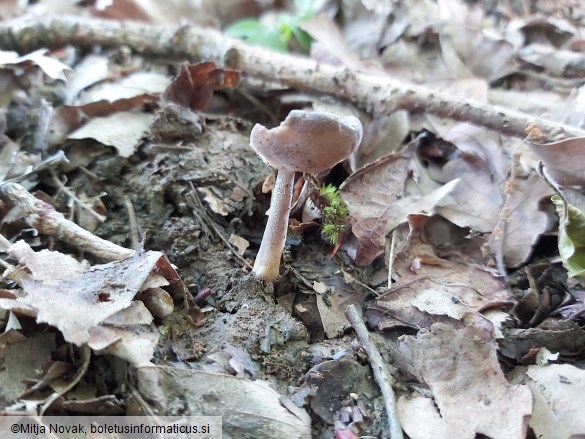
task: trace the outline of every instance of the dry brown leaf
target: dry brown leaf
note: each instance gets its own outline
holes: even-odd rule
[[[122,157],[129,157],[135,153],[142,139],[147,132],[154,118],[153,114],[133,112],[120,112],[104,117],[97,117],[92,119],[87,123],[69,135],[68,139],[93,139],[102,144],[116,148],[118,154]]]
[[[357,265],[366,265],[381,253],[381,244],[385,241],[386,227],[385,213],[389,211],[389,205],[403,194],[407,178],[412,173],[412,148],[403,153],[388,155],[354,172],[340,187],[341,197],[348,207],[353,232],[359,243],[356,261]]]
[[[79,98],[75,103],[80,106],[102,101],[107,101],[113,103],[125,99],[132,99],[139,96],[148,95],[158,96],[167,88],[171,81],[170,75],[160,73],[156,71],[138,71],[113,81],[107,81],[94,85],[90,89],[85,89],[80,93]],[[90,82],[93,78],[85,76],[85,81]],[[118,77],[115,74],[108,72],[108,76]],[[83,75],[82,71],[79,75]]]
[[[139,367],[136,372],[138,393],[147,401],[151,401],[160,413],[166,413],[176,400],[181,399],[182,413],[186,415],[209,416],[222,416],[222,429],[225,437],[254,437],[258,439],[270,439],[279,437],[295,439],[303,439],[311,437],[311,420],[303,408],[284,408],[280,401],[281,397],[267,382],[261,380],[251,381],[237,377],[194,370],[155,366]]]
[[[340,187],[340,193],[343,201],[347,204],[353,224],[368,219],[378,219],[386,210],[390,204],[403,194],[406,180],[411,172],[412,148],[403,153],[387,155],[353,173]]]
[[[41,334],[36,336],[13,343],[4,344],[0,345],[0,398],[4,401],[12,401],[18,398],[27,387],[25,380],[40,378],[39,374],[45,364],[50,362],[52,352],[56,347],[55,334]]]
[[[516,267],[527,261],[531,254],[532,250],[538,239],[549,227],[548,215],[540,209],[540,202],[546,198],[550,199],[554,191],[534,172],[532,172],[527,176],[516,176],[507,184],[508,194],[500,215],[500,219],[490,238],[490,248],[494,254],[503,254],[507,266]]]
[[[409,231],[404,246],[398,247],[392,271],[397,282],[393,284],[389,292],[381,296],[370,305],[367,313],[368,321],[380,329],[398,327],[429,328],[433,322],[451,322],[458,321],[457,325],[472,325],[488,334],[492,333],[492,325],[478,313],[495,303],[510,302],[512,298],[502,279],[495,277],[492,273],[477,266],[475,262],[467,263],[443,259],[436,253],[455,254],[459,260],[465,260],[458,254],[471,255],[474,247],[478,244],[462,235],[458,235],[445,226],[449,225],[447,221],[421,215],[409,215]],[[396,230],[400,236],[404,234],[405,225]]]
[[[574,138],[547,144],[528,143],[530,148],[538,158],[545,163],[545,170],[557,183],[563,186],[581,185],[585,185],[585,138]]]
[[[534,431],[537,437],[549,438],[560,437],[578,437],[585,432],[585,418],[576,414],[582,413],[585,403],[585,371],[568,364],[531,365],[526,373],[530,379],[529,383],[534,396],[534,411],[529,425]]]
[[[11,245],[8,251],[11,256],[18,260],[18,263],[26,267],[30,270],[34,280],[50,285],[57,285],[65,279],[72,279],[80,276],[90,267],[87,262],[79,262],[71,256],[56,252],[44,249],[36,252],[24,241],[20,240]],[[58,270],[54,269],[59,266]]]
[[[48,76],[52,79],[66,81],[66,77],[63,71],[71,69],[68,66],[53,58],[46,56],[47,50],[45,49],[41,49],[20,57],[16,52],[0,51],[0,67],[27,64],[33,64],[38,66]]]
[[[398,401],[398,411],[401,424],[408,435],[413,439],[434,438],[475,438],[479,434],[495,439],[525,439],[528,421],[532,408],[532,394],[526,386],[514,386],[507,382],[498,362],[496,341],[492,338],[487,339],[473,327],[455,328],[442,323],[432,325],[431,331],[421,331],[416,338],[409,336],[402,337],[400,347],[412,358],[413,366],[433,393],[433,399],[421,396],[401,397]]]
[[[364,123],[364,132],[362,140],[358,150],[358,154],[356,166],[360,168],[386,155],[396,153],[402,148],[403,143],[407,136],[410,128],[409,121],[409,112],[400,110],[387,115],[380,115],[373,119],[368,123]]]
[[[88,269],[66,255],[46,250],[35,253],[23,241],[12,246],[11,251],[20,257],[21,263],[26,263],[32,273],[32,279],[22,280],[25,296],[12,299],[0,299],[0,304],[3,308],[17,311],[22,307],[35,313],[38,322],[47,323],[58,328],[62,333],[66,341],[79,345],[90,341],[92,335],[91,330],[108,320],[115,323],[120,322],[121,312],[132,306],[134,298],[141,289],[155,267],[167,278],[176,291],[180,290],[177,279],[161,270],[161,260],[165,259],[160,252],[138,252],[125,260],[94,266]],[[144,312],[134,306],[126,315],[133,321],[145,322]],[[103,336],[96,345],[104,346]],[[111,342],[116,341],[116,337],[105,337]]]
[[[501,191],[494,183],[491,177],[486,173],[473,173],[469,172],[461,177],[458,184],[448,196],[441,200],[436,208],[437,213],[460,227],[468,227],[474,231],[483,233],[492,231],[498,221],[503,201],[503,197]]]
[[[129,111],[157,101],[159,97],[149,94],[143,94],[127,99],[121,99],[113,102],[105,101],[99,101],[80,106],[62,106],[55,110],[51,124],[51,131],[49,135],[49,145],[55,145],[61,144],[67,137],[69,133],[82,126],[89,120],[96,117],[104,117],[112,115],[119,112]]]
[[[161,98],[163,102],[176,104],[182,107],[189,108],[193,111],[202,111],[206,109],[212,96],[213,91],[223,89],[230,89],[234,88],[238,85],[240,77],[240,72],[235,70],[218,68],[214,62],[204,62],[194,65],[182,64],[178,75],[165,90]]]

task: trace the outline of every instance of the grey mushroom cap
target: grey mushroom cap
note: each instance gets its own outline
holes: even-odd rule
[[[268,129],[257,123],[252,130],[250,138],[250,145],[263,159],[268,164],[277,169],[287,169],[299,172],[318,173],[329,169],[350,156],[357,149],[362,137],[362,126],[359,120],[353,116],[340,117],[335,114],[292,110],[283,122],[277,127]]]

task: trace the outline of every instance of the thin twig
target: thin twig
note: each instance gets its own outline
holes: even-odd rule
[[[137,248],[143,240],[142,232],[136,216],[135,210],[131,200],[126,194],[123,199],[128,214],[130,229],[130,233],[131,243],[134,248]]]
[[[80,349],[81,365],[73,377],[61,387],[43,401],[43,404],[40,409],[39,414],[42,417],[47,409],[58,399],[76,386],[85,375],[89,367],[91,356],[91,348],[87,345],[83,345]]]
[[[227,37],[213,29],[190,26],[171,27],[165,26],[76,17],[36,17],[26,16],[0,24],[0,49],[28,51],[40,47],[58,48],[71,44],[86,47],[98,45],[111,47],[128,46],[134,50],[166,58],[198,60],[212,60],[228,67],[238,69],[244,73],[244,80],[257,78],[266,81],[277,80],[285,86],[311,92],[328,94],[353,103],[367,112],[375,114],[388,114],[400,109],[427,113],[484,126],[505,135],[526,138],[528,128],[538,129],[542,142],[549,142],[572,137],[585,137],[585,130],[524,114],[501,107],[485,104],[412,84],[403,83],[386,75],[375,75],[352,71],[346,67],[316,62],[309,58],[274,52]]]
[[[345,282],[349,284],[353,284],[357,285],[366,289],[372,293],[377,296],[379,296],[379,293],[375,290],[369,286],[358,280],[358,279],[342,269],[341,270],[341,271],[344,277]]]
[[[394,392],[392,386],[392,378],[376,346],[372,340],[359,312],[355,305],[349,305],[345,311],[345,315],[355,330],[358,337],[361,343],[368,355],[375,379],[381,390],[384,401],[389,423],[390,431],[389,431],[391,439],[403,439],[403,434],[398,417]]]
[[[239,262],[250,269],[254,268],[239,254],[237,252],[229,242],[218,229],[213,220],[211,220],[205,211],[194,186],[192,182],[188,181],[191,190],[190,190],[189,194],[195,206],[199,208],[201,213],[197,215],[202,222],[204,226],[209,226],[226,246]]]
[[[94,210],[89,206],[84,201],[80,199],[59,179],[54,171],[51,171],[51,178],[56,186],[75,202],[82,208],[101,223],[105,222],[107,218]]]
[[[391,234],[390,247],[388,254],[389,254],[388,261],[388,267],[387,288],[390,289],[393,283],[392,279],[393,267],[395,257],[395,253],[396,229],[394,229]]]
[[[73,246],[90,253],[103,260],[111,261],[124,259],[134,254],[134,250],[128,249],[98,237],[75,223],[67,219],[51,205],[34,197],[25,188],[18,184],[12,182],[0,184],[0,193],[8,197],[18,208],[22,210],[28,224],[36,229],[42,234],[51,235]]]

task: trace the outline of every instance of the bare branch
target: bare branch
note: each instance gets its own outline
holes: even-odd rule
[[[329,94],[351,102],[369,113],[390,113],[398,109],[427,113],[484,126],[505,135],[524,138],[530,133],[537,133],[539,142],[549,142],[572,137],[585,137],[584,130],[498,107],[456,97],[415,85],[403,83],[384,75],[377,76],[351,71],[347,68],[318,63],[308,58],[272,52],[259,47],[254,47],[227,37],[212,29],[184,26],[177,28],[135,23],[122,23],[97,19],[73,17],[25,17],[0,24],[0,48],[25,51],[41,47],[55,48],[70,44],[87,47],[97,44],[108,46],[126,45],[137,51],[168,58],[199,60],[212,60],[231,68],[239,69],[247,75],[265,80],[276,80],[287,86],[310,92]]]
[[[112,261],[126,258],[132,255],[135,251],[120,246],[95,235],[71,221],[67,219],[52,206],[34,197],[23,187],[16,183],[2,183],[0,187],[0,193],[10,199],[18,208],[22,210],[28,224],[37,229],[40,233],[53,236],[75,247],[92,254],[104,260]]]
[[[372,340],[359,312],[355,305],[348,305],[345,311],[346,316],[356,332],[360,342],[366,351],[373,371],[374,377],[381,390],[384,401],[389,422],[391,439],[403,439],[403,434],[402,429],[398,418],[395,397],[392,385],[392,378],[376,346]]]

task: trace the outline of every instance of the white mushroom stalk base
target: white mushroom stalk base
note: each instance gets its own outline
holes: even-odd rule
[[[261,245],[254,264],[252,272],[257,276],[268,282],[273,282],[278,278],[281,257],[285,244],[287,234],[289,214],[291,205],[293,190],[295,171],[279,168],[274,188],[273,187],[268,221],[264,233]]]

